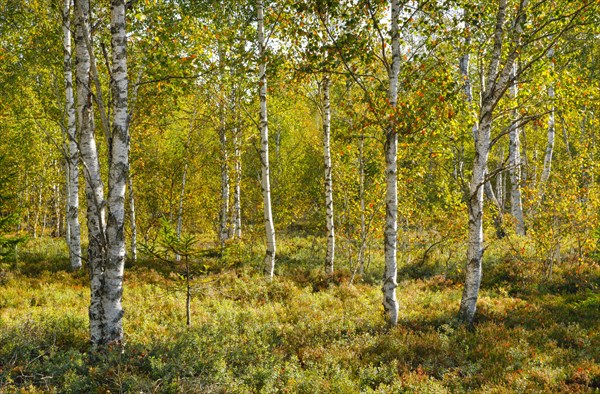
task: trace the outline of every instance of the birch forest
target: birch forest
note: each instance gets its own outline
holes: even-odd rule
[[[600,387],[600,0],[0,0],[0,393],[593,393]]]

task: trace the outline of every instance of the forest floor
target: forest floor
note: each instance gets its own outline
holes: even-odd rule
[[[401,305],[399,326],[388,329],[384,321],[379,280],[382,263],[375,258],[365,274],[349,285],[350,269],[341,269],[332,279],[324,276],[320,257],[305,238],[291,238],[281,242],[277,274],[271,283],[261,275],[259,247],[228,248],[225,258],[207,258],[195,264],[199,273],[193,280],[192,325],[185,326],[185,297],[177,267],[147,260],[127,265],[124,294],[126,345],[123,350],[115,349],[100,353],[89,353],[87,308],[89,301],[87,272],[68,272],[65,251],[56,241],[39,241],[24,249],[15,262],[5,263],[0,268],[0,392],[48,392],[109,393],[126,392],[271,393],[278,392],[301,393],[458,393],[462,392],[519,393],[597,392],[600,388],[600,270],[595,262],[562,262],[550,280],[535,280],[525,274],[536,270],[493,251],[487,251],[482,290],[474,330],[468,330],[455,321],[461,291],[460,270],[440,273],[434,257],[416,267],[403,266],[400,270],[398,296]]]

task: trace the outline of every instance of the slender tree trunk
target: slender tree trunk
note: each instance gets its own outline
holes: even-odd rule
[[[469,225],[468,230],[468,240],[467,261],[465,273],[465,282],[459,312],[459,317],[464,323],[472,324],[475,314],[482,273],[482,263],[484,248],[483,219],[483,205],[484,185],[486,181],[486,171],[490,147],[493,110],[505,92],[511,77],[510,73],[519,51],[510,52],[502,69],[499,72],[499,66],[502,53],[504,25],[506,18],[507,0],[498,0],[498,10],[493,38],[494,44],[486,77],[485,89],[482,89],[482,99],[475,148],[472,176],[469,187],[468,210]],[[523,10],[519,9],[520,14],[513,32],[518,45],[524,16]],[[521,5],[526,6],[526,0]]]
[[[517,124],[518,120],[518,114],[516,108],[513,113],[513,123],[510,128],[509,135],[510,142],[509,149],[509,171],[511,182],[511,213],[516,221],[516,234],[521,236],[525,235],[524,217],[523,213],[521,193],[521,173],[520,136],[520,129]],[[511,95],[515,100],[518,95],[518,85],[515,76],[517,73],[517,66],[515,62],[513,73],[513,77],[514,81],[511,86]]]
[[[229,171],[228,167],[229,155],[227,147],[226,125],[225,124],[224,115],[222,112],[219,132],[219,136],[221,148],[221,200],[220,223],[219,239],[222,247],[223,247],[225,242],[229,237],[228,221],[230,188],[229,179]]]
[[[231,229],[233,237],[240,238],[242,234],[241,215],[241,190],[242,170],[241,147],[241,127],[236,121],[234,125],[233,132],[234,160],[234,185],[233,208],[231,223],[232,221],[232,229]],[[235,117],[236,112],[234,107],[233,113]]]
[[[61,210],[61,204],[60,206],[61,198],[60,189],[57,184],[53,184],[54,204],[55,225],[54,230],[54,237],[61,237],[61,223],[62,219]]]
[[[262,172],[261,183],[263,195],[264,207],[264,218],[266,234],[266,253],[264,261],[264,267],[266,275],[272,279],[274,273],[276,250],[276,243],[274,226],[271,205],[270,175],[269,160],[268,137],[267,100],[266,51],[264,35],[264,19],[263,0],[257,0],[258,32],[259,58],[259,86],[260,108],[261,155],[261,166]]]
[[[335,241],[334,218],[333,199],[332,164],[330,150],[330,134],[331,120],[330,97],[330,81],[328,76],[325,76],[322,81],[323,89],[323,139],[324,161],[325,183],[326,220],[327,238],[327,246],[325,267],[328,274],[333,274],[334,270]]]
[[[230,219],[229,238],[241,238],[241,179],[242,175],[241,168],[241,124],[237,112],[237,94],[235,80],[235,69],[231,68],[231,80],[232,82],[230,98],[230,110],[232,122],[231,124],[232,132],[232,141],[234,152],[233,177],[234,179],[233,190],[233,203],[231,217]]]
[[[108,241],[108,257],[105,270],[105,290],[103,296],[103,304],[105,315],[105,343],[121,343],[123,339],[123,332],[122,321],[123,315],[122,300],[124,265],[126,250],[124,232],[125,204],[125,193],[129,170],[128,93],[127,58],[126,53],[125,0],[111,0],[111,29],[112,65],[111,69],[113,98],[112,144],[110,149],[109,186],[108,206],[109,210],[108,223],[106,232]]]
[[[34,220],[33,231],[33,238],[37,238],[38,234],[39,220],[42,208],[43,192],[42,194],[43,186],[41,181],[40,179],[40,183],[38,187],[37,203]]]
[[[67,197],[65,200],[65,219],[64,217],[65,223],[65,240],[69,249],[69,252],[71,252],[70,228],[68,219],[69,207],[69,192],[71,187],[70,184],[70,171],[69,167],[68,158],[66,158],[65,163],[64,172],[65,170],[65,194]],[[65,153],[67,151],[67,144],[65,143],[63,148]]]
[[[388,323],[392,326],[397,325],[399,305],[396,297],[397,279],[397,222],[398,218],[397,211],[397,152],[398,136],[395,121],[392,116],[386,131],[385,153],[386,165],[386,221],[384,235],[385,268],[382,289],[384,297],[383,304]],[[389,85],[388,98],[391,106],[395,111],[398,95],[398,77],[400,65],[400,51],[398,21],[400,13],[399,0],[391,0],[391,30],[392,52],[392,62],[389,77]]]
[[[466,272],[465,285],[460,306],[459,314],[462,320],[471,323],[475,314],[476,306],[481,280],[481,267],[484,248],[483,227],[483,201],[486,166],[489,153],[489,146],[492,116],[491,111],[491,106],[488,104],[486,108],[482,108],[482,112],[485,116],[480,123],[473,167],[473,173],[469,188],[468,213],[469,217],[467,263]]]
[[[219,137],[221,153],[221,205],[220,218],[219,239],[222,249],[225,242],[229,237],[229,231],[228,227],[229,221],[228,217],[229,213],[230,188],[229,169],[228,165],[229,159],[229,153],[227,145],[227,128],[225,118],[225,100],[219,94],[219,118],[220,122],[219,131]],[[219,43],[218,53],[219,61],[219,72],[221,93],[224,92],[224,80],[225,76],[223,68],[223,54],[220,42]]]
[[[77,103],[78,126],[80,137],[80,149],[81,157],[84,168],[85,190],[87,205],[88,246],[88,259],[91,282],[90,286],[91,296],[89,312],[90,324],[90,335],[92,344],[101,345],[104,339],[104,308],[102,304],[102,299],[104,284],[104,265],[106,245],[105,232],[106,225],[105,216],[106,202],[104,198],[104,188],[100,174],[100,168],[94,131],[90,74],[90,54],[88,50],[87,42],[91,42],[91,37],[85,35],[89,34],[89,2],[85,0],[76,0],[76,35],[75,39],[76,51]]]
[[[186,324],[189,328],[191,325],[191,296],[190,273],[189,258],[186,254],[185,259],[186,284]]]
[[[71,268],[75,270],[80,269],[82,265],[81,254],[80,227],[78,216],[79,208],[79,152],[76,137],[76,115],[73,89],[71,35],[70,17],[72,0],[64,0],[63,11],[63,35],[64,61],[63,65],[65,86],[67,125],[66,132],[68,151],[68,156],[66,161],[67,179],[67,206],[68,242]]]
[[[127,186],[129,199],[130,229],[131,233],[130,246],[130,259],[134,264],[137,260],[137,231],[135,205],[135,196],[133,184],[133,176],[131,168],[131,155],[130,158],[130,168],[127,176],[128,182]],[[144,64],[139,69],[129,105],[129,110],[128,125],[130,136],[131,138],[131,125],[135,112],[134,112],[137,101],[139,87],[141,83],[144,70]]]
[[[552,106],[548,121],[547,141],[547,145],[545,153],[544,166],[540,181],[541,181],[542,187],[546,183],[550,176],[552,161],[554,147],[555,131],[555,109],[554,102],[555,95],[554,86],[551,84],[548,88],[548,97],[552,102]],[[552,49],[548,52],[548,57],[553,61],[554,54],[554,50]]]
[[[470,64],[470,55],[468,47],[469,47],[471,41],[468,35],[465,39],[465,46],[467,47],[467,51],[460,59],[459,68],[464,79],[464,83],[463,88],[469,108],[472,110],[474,109],[473,102],[472,85],[469,72]],[[502,238],[505,234],[503,228],[503,214],[501,206],[497,198],[489,181],[486,181],[484,187],[485,195],[492,203],[496,209],[496,212],[493,218],[493,220],[498,238]],[[474,121],[471,129],[475,145],[477,145],[478,133],[478,122]],[[467,23],[469,18],[465,10],[463,17],[465,21],[465,28],[469,27]],[[487,167],[484,172],[487,174]]]

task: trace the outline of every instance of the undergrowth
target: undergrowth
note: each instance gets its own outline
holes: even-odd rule
[[[352,268],[342,266],[332,279],[323,274],[321,251],[315,253],[312,241],[292,238],[281,243],[277,275],[270,283],[260,273],[261,249],[248,244],[227,247],[222,259],[215,255],[197,263],[209,268],[193,277],[192,328],[185,328],[185,297],[179,290],[179,277],[152,260],[127,265],[124,292],[126,344],[124,348],[92,353],[88,345],[87,309],[89,294],[86,272],[68,273],[64,250],[57,245],[32,245],[14,261],[3,264],[0,276],[0,392],[113,393],[117,392],[212,393],[324,393],[591,392],[600,389],[600,297],[598,290],[599,267],[592,262],[566,261],[556,267],[553,278],[536,277],[534,268],[498,250],[488,251],[475,331],[470,331],[455,322],[455,317],[462,290],[459,264],[448,264],[441,251],[424,262],[413,259],[421,266],[402,265],[398,293],[401,308],[399,326],[392,328],[385,327],[380,287],[375,278],[383,262],[375,259],[368,273],[349,284]],[[36,251],[50,255],[45,259],[37,256]]]

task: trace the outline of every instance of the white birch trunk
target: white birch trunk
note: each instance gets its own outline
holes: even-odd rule
[[[106,233],[108,242],[108,256],[105,269],[105,286],[103,299],[105,334],[104,343],[109,344],[113,343],[120,344],[123,339],[123,333],[122,320],[124,312],[122,306],[122,300],[124,265],[126,252],[124,230],[126,184],[129,171],[128,92],[127,59],[126,55],[125,0],[111,0],[111,31],[112,63],[113,115],[109,173],[109,192],[108,201],[109,213]]]
[[[323,140],[325,187],[326,217],[327,241],[326,261],[325,264],[327,274],[333,274],[334,270],[335,240],[334,220],[333,199],[332,168],[332,164],[330,150],[330,132],[331,120],[330,97],[330,81],[326,75],[323,79]]]
[[[242,172],[241,149],[241,128],[239,124],[235,123],[234,122],[233,131],[234,161],[234,184],[233,207],[231,222],[231,232],[233,237],[237,238],[241,238],[242,233],[241,216],[241,188]],[[232,105],[233,109],[232,113],[236,116],[235,100]]]
[[[129,202],[130,228],[131,233],[130,246],[130,259],[134,264],[137,260],[137,231],[135,205],[135,196],[133,184],[133,175],[131,169],[131,156],[130,159],[130,166],[128,174],[128,184],[127,186]],[[128,128],[131,135],[131,123],[135,113],[134,110],[137,103],[137,97],[140,84],[141,83],[144,69],[144,64],[139,69],[129,105],[129,115],[128,119],[129,123]]]
[[[388,324],[392,326],[397,325],[399,305],[396,297],[397,279],[397,149],[398,137],[394,118],[389,121],[386,133],[385,153],[386,165],[386,221],[384,235],[385,268],[382,289],[384,297],[383,304]],[[400,47],[399,40],[398,19],[400,12],[399,0],[391,0],[391,25],[392,59],[389,77],[389,85],[388,98],[392,108],[396,108],[398,92],[398,77],[400,65]]]
[[[464,81],[463,87],[468,105],[471,111],[474,111],[473,102],[472,85],[469,72],[470,64],[470,59],[469,46],[471,41],[469,35],[465,39],[465,46],[467,47],[467,51],[460,59],[459,68],[463,77]],[[499,200],[498,200],[490,183],[486,182],[484,186],[484,195],[493,203],[497,210],[496,214],[493,218],[497,236],[501,239],[504,235],[504,231],[502,227],[503,217],[503,212]],[[471,127],[471,129],[475,145],[477,145],[479,128],[477,120],[476,119]],[[468,16],[465,10],[463,16],[465,23],[465,28],[469,28],[468,24]],[[484,85],[482,77],[482,90],[486,89]],[[487,168],[485,168],[485,173],[488,173]]]
[[[544,166],[540,181],[542,182],[542,187],[548,180],[550,176],[552,161],[554,147],[555,131],[555,108],[554,103],[555,93],[554,86],[551,84],[548,88],[548,96],[552,103],[551,111],[549,115],[548,123],[547,140],[547,144],[544,161]],[[555,50],[551,49],[548,54],[548,58],[552,59],[554,55],[554,51]]]
[[[64,75],[66,102],[67,127],[66,129],[68,150],[66,167],[67,171],[67,210],[68,240],[71,268],[75,270],[80,269],[82,265],[81,254],[80,227],[78,216],[79,208],[79,152],[76,139],[76,118],[73,88],[72,65],[71,26],[70,27],[71,0],[64,0],[63,11],[63,36],[64,58]]]
[[[220,223],[219,239],[222,247],[223,247],[225,242],[229,237],[228,221],[230,192],[229,175],[228,163],[229,157],[229,153],[227,147],[226,127],[223,113],[221,113],[219,135],[221,151],[221,200]]]
[[[490,146],[493,110],[504,93],[507,87],[518,51],[513,51],[507,58],[504,66],[499,72],[499,67],[503,43],[503,28],[506,18],[506,0],[498,0],[499,3],[494,34],[494,45],[486,78],[486,88],[483,92],[479,119],[480,123],[477,131],[472,176],[470,183],[468,205],[468,220],[469,218],[467,260],[465,276],[465,282],[459,312],[459,317],[464,323],[472,324],[475,314],[482,273],[482,263],[484,248],[483,219],[483,205],[484,185],[486,181],[486,170]],[[517,23],[514,33],[518,40],[521,30]],[[522,5],[526,6],[528,0],[524,0]]]
[[[229,218],[230,182],[228,162],[229,160],[229,153],[227,145],[227,130],[225,118],[225,99],[219,96],[219,136],[221,155],[221,205],[220,218],[219,239],[222,249],[225,242],[229,237],[229,228],[228,230]],[[224,91],[224,79],[225,77],[223,67],[223,53],[220,41],[218,44],[219,70],[220,85],[221,95]]]
[[[95,345],[102,344],[104,336],[104,311],[102,303],[102,296],[104,284],[104,262],[106,246],[105,231],[105,213],[106,203],[104,197],[104,188],[100,174],[100,168],[94,131],[90,74],[90,56],[86,42],[91,42],[91,37],[85,36],[89,31],[89,3],[85,0],[75,0],[76,7],[77,21],[75,42],[76,46],[77,110],[81,157],[84,168],[85,190],[87,205],[88,246],[88,259],[91,281],[90,285],[91,297],[89,310],[91,343]]]
[[[232,84],[231,88],[230,101],[231,129],[232,141],[234,153],[233,174],[233,201],[232,210],[230,218],[229,234],[229,238],[241,238],[241,175],[241,129],[237,113],[237,98],[235,80],[235,68],[231,67],[231,78]]]
[[[486,167],[488,157],[492,116],[490,104],[480,110],[484,116],[478,129],[478,135],[473,166],[473,172],[469,190],[468,211],[469,219],[467,260],[465,285],[460,306],[459,314],[462,320],[471,323],[474,317],[481,280],[481,267],[484,248],[483,225],[483,202]]]
[[[274,273],[276,250],[276,243],[274,226],[271,207],[270,172],[269,163],[268,134],[267,101],[267,88],[265,43],[264,34],[264,19],[263,0],[257,0],[258,34],[259,62],[259,87],[260,109],[260,124],[259,122],[261,137],[261,185],[263,194],[264,210],[264,218],[266,234],[266,253],[264,261],[264,267],[266,275],[272,279]]]
[[[517,125],[518,119],[518,114],[515,108],[513,112],[513,123],[510,128],[509,135],[510,144],[509,145],[509,171],[511,183],[511,213],[516,221],[516,234],[520,236],[525,235],[525,231],[521,193],[521,159],[520,150],[521,146],[520,141],[520,129]],[[511,95],[514,100],[518,95],[518,84],[515,77],[517,73],[517,64],[515,63],[512,77],[514,81],[511,86]]]

